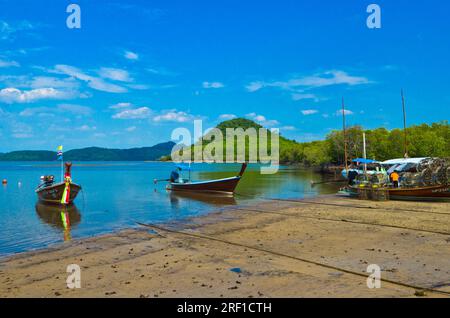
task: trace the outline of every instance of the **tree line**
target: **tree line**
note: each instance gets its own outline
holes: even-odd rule
[[[404,156],[405,146],[404,129],[398,129],[388,130],[384,128],[380,128],[369,130],[365,130],[360,126],[354,126],[346,129],[347,151],[349,159],[363,157],[363,131],[366,135],[366,144],[367,158],[382,161],[395,158],[401,158]],[[293,142],[281,144],[280,149],[280,161],[286,163],[298,163],[315,166],[326,164],[340,164],[344,163],[344,135],[342,130],[334,130],[327,135],[325,140],[306,143],[301,143]],[[450,126],[447,120],[429,125],[425,124],[412,126],[406,129],[407,136],[406,143],[409,157],[437,157],[446,158],[450,157]]]

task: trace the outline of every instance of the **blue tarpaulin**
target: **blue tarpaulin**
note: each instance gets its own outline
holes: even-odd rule
[[[379,162],[374,160],[361,158],[356,158],[358,159],[354,159],[353,162],[358,163],[366,164],[379,163]]]

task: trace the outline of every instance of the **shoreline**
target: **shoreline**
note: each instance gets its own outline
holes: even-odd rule
[[[418,289],[435,289],[424,293],[430,297],[450,296],[449,270],[447,261],[450,257],[450,236],[441,233],[450,233],[450,203],[425,204],[414,202],[374,202],[340,198],[328,195],[296,202],[288,201],[263,201],[247,206],[238,205],[199,216],[167,223],[161,223],[154,227],[140,227],[87,238],[78,239],[49,248],[21,253],[0,258],[0,297],[414,297]],[[379,264],[382,270],[382,289],[370,289],[366,287],[367,264]],[[81,268],[82,289],[68,289],[66,285],[66,266],[77,263]]]

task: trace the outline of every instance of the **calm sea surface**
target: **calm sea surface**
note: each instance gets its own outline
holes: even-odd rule
[[[308,171],[282,167],[276,175],[260,175],[258,166],[250,166],[238,187],[235,198],[200,196],[189,196],[166,191],[164,182],[156,186],[152,183],[155,178],[166,179],[175,166],[171,163],[141,162],[75,162],[72,171],[73,181],[81,185],[83,189],[75,201],[75,205],[64,212],[58,206],[49,206],[38,203],[37,196],[34,190],[39,183],[40,175],[53,174],[58,181],[60,177],[60,165],[55,162],[0,162],[0,179],[7,179],[9,184],[0,186],[0,256],[42,248],[73,239],[103,234],[130,227],[137,227],[136,222],[151,223],[171,221],[203,214],[233,205],[251,203],[260,198],[301,198],[336,192],[336,186],[324,185],[311,189],[310,180],[321,180],[321,176]],[[213,179],[237,175],[240,169],[240,165],[217,164],[219,165],[197,164],[192,166],[191,176],[193,180]],[[186,172],[182,177],[188,177]]]

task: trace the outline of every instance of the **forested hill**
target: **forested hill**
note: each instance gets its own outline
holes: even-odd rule
[[[173,142],[167,142],[165,143],[161,143],[151,147],[147,147],[127,149],[113,149],[94,147],[70,150],[64,153],[64,160],[69,161],[149,161],[158,160],[162,157],[170,154],[174,144]],[[56,152],[48,151],[15,151],[7,153],[0,154],[0,161],[55,161],[57,157]]]
[[[280,136],[280,163],[296,163],[313,166],[328,164],[342,164],[344,160],[344,149],[343,134],[341,130],[331,131],[323,140],[302,143]],[[365,130],[359,126],[347,128],[347,137],[348,155],[350,159],[363,156],[363,132],[366,133],[367,154],[368,158],[382,161],[395,158],[402,158],[404,154],[404,131],[400,129],[388,130],[384,128]],[[430,124],[425,124],[407,127],[407,138],[408,156],[413,157],[435,157],[450,158],[450,124],[446,121]],[[241,118],[225,121],[216,126],[226,137],[226,128],[241,128],[245,130],[249,128],[261,128],[262,126],[250,120]],[[226,154],[226,142],[223,141],[223,154]],[[246,152],[248,149],[248,142],[246,142]],[[204,141],[203,146],[209,143]]]

